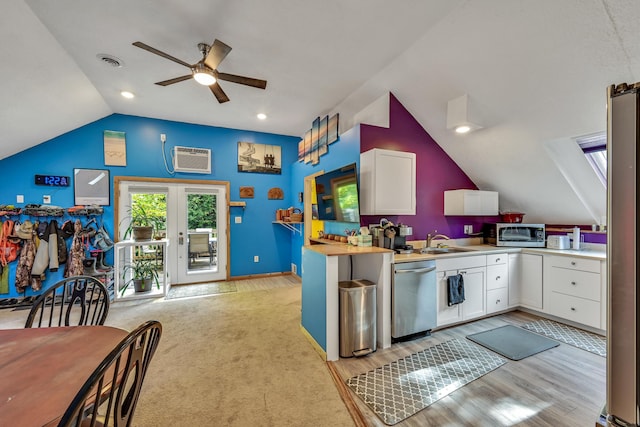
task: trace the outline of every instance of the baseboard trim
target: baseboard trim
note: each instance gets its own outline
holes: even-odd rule
[[[253,279],[267,277],[284,276],[288,276],[293,274],[290,272],[275,272],[273,273],[268,273],[252,275],[236,276],[229,277],[227,280],[230,281]]]
[[[345,382],[341,379],[334,362],[329,361],[326,364],[332,378],[335,384],[340,396],[353,420],[356,427],[367,427],[367,423],[365,418],[353,398],[353,396]]]
[[[300,326],[300,330],[310,343],[316,352],[319,354],[323,361],[327,362],[327,357],[326,353],[309,332],[301,325]]]

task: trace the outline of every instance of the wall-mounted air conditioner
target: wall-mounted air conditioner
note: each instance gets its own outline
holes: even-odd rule
[[[175,145],[173,158],[174,170],[180,172],[210,174],[211,172],[211,149],[176,146]]]

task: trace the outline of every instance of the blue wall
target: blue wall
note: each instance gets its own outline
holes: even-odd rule
[[[328,146],[328,153],[320,157],[318,165],[313,165],[310,163],[299,162],[294,164],[291,169],[291,176],[292,194],[296,196],[294,206],[303,209],[303,204],[298,201],[297,194],[304,191],[304,178],[321,170],[327,172],[355,162],[358,166],[359,173],[360,149],[360,126],[358,125],[353,128],[343,133],[336,142]],[[301,254],[304,243],[304,234],[307,230],[303,230],[303,236],[296,234],[292,237],[291,254],[291,262],[296,264],[299,272],[301,271]],[[344,234],[345,228],[358,228],[352,223],[345,223],[330,221],[324,221],[324,228],[326,233]]]
[[[74,206],[73,187],[53,188],[34,185],[34,174],[47,174],[73,176],[73,168],[109,169],[112,181],[114,176],[126,176],[216,180],[230,182],[230,200],[239,201],[239,186],[254,186],[255,194],[254,199],[242,199],[247,205],[245,209],[236,207],[230,208],[230,276],[239,276],[290,271],[291,254],[297,251],[299,260],[300,248],[293,249],[291,232],[272,223],[277,209],[297,204],[297,193],[302,190],[296,181],[298,175],[297,144],[300,138],[264,133],[182,123],[124,115],[114,114],[67,133],[0,161],[0,177],[4,185],[0,187],[0,204],[16,204],[16,195],[23,194],[27,203],[41,204],[43,195],[51,195],[51,205],[66,207]],[[237,141],[243,141],[282,146],[282,175],[237,172]],[[211,175],[179,173],[171,176],[165,169],[162,155],[160,133],[167,134],[166,153],[170,162],[169,149],[176,145],[212,149],[212,171]],[[105,130],[126,132],[127,167],[104,167],[103,134]],[[104,222],[109,232],[113,233],[113,184],[111,190],[111,206],[105,207]],[[267,191],[275,186],[284,190],[284,200],[267,200]],[[10,294],[1,297],[16,296],[14,282],[16,262],[10,265]],[[54,273],[47,272],[44,288],[62,278],[62,271]],[[242,224],[234,224],[235,216],[242,216]],[[260,255],[260,263],[253,263],[253,255]],[[28,288],[26,295],[34,294]]]

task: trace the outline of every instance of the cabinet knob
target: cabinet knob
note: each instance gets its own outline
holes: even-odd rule
[[[496,300],[496,305],[500,303],[502,301],[499,299]]]
[[[576,310],[576,308],[575,307],[571,307],[571,311],[575,312]]]
[[[502,259],[500,258],[496,258],[496,262],[495,260],[496,263],[500,261]]]
[[[576,286],[576,282],[574,280],[573,282],[572,280],[571,285]]]
[[[496,280],[500,280],[501,278],[501,276],[496,276]]]
[[[576,262],[575,261],[571,261],[571,265],[574,266],[576,265]]]

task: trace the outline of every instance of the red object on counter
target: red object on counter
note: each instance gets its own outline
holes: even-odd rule
[[[510,212],[506,213],[502,213],[501,216],[501,221],[504,223],[522,223],[524,213]]]

